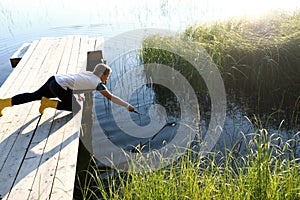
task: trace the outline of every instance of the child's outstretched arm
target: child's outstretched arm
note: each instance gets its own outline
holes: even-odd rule
[[[104,90],[100,91],[101,94],[108,99],[112,101],[112,102],[122,106],[126,107],[128,111],[132,112],[135,111],[135,108],[131,105],[125,101],[109,92],[108,90]]]

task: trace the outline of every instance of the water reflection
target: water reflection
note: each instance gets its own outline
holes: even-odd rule
[[[104,145],[108,140],[125,151],[125,152],[134,153],[140,152],[145,153],[155,149],[160,149],[173,140],[179,129],[179,125],[187,120],[194,124],[193,130],[197,130],[197,135],[192,139],[196,140],[189,146],[194,149],[193,145],[199,145],[206,135],[211,116],[210,107],[210,99],[208,94],[198,93],[197,97],[201,113],[201,118],[197,121],[194,115],[187,119],[182,120],[179,100],[175,94],[167,88],[158,84],[151,83],[145,84],[132,92],[129,98],[129,102],[136,107],[141,114],[130,113],[129,117],[135,124],[130,123],[124,114],[119,114],[115,115],[114,112],[119,113],[125,112],[121,107],[112,108],[112,104],[98,93],[94,93],[91,99],[94,103],[93,124],[90,124],[93,128],[86,130],[85,135],[92,135],[92,143],[93,151],[100,151],[93,154],[108,154],[115,150]],[[244,139],[246,134],[254,133],[258,126],[250,119],[248,110],[241,107],[233,101],[227,102],[227,113],[225,122],[221,136],[213,150],[216,151],[234,148],[237,154],[243,154],[247,151]],[[115,88],[118,81],[125,74],[137,66],[143,69],[142,60],[138,51],[132,51],[123,58],[119,59],[111,64],[113,72],[107,86],[111,91]],[[282,138],[289,140],[296,130],[282,131]],[[122,86],[130,90],[137,80],[131,77],[130,81]],[[137,77],[142,77],[149,80],[147,73],[142,75],[137,73]],[[99,123],[102,130],[95,128],[95,120]],[[99,131],[104,131],[105,137],[99,138]],[[107,165],[98,160],[99,167]],[[153,106],[159,105],[165,109]],[[297,156],[299,149],[295,150]],[[270,127],[270,132],[275,130]]]
[[[137,145],[143,144],[146,148],[140,149],[144,152],[149,151],[149,148],[154,149],[160,149],[164,143],[170,142],[173,138],[178,128],[175,122],[180,121],[180,113],[176,98],[173,93],[173,101],[170,103],[170,97],[167,93],[164,99],[168,99],[168,104],[174,108],[173,110],[169,109],[166,109],[166,113],[161,113],[161,109],[152,106],[158,103],[162,103],[157,101],[157,97],[154,91],[151,87],[145,85],[137,91],[134,92],[129,102],[137,108],[141,114],[139,115],[135,113],[129,113],[132,120],[136,125],[140,126],[139,130],[133,128],[126,118],[120,115],[114,116],[109,102],[98,95],[95,96],[95,100],[96,120],[98,120],[105,134],[109,140],[126,151],[132,151]],[[121,119],[115,119],[119,117]],[[95,135],[98,133],[92,133]]]
[[[104,159],[114,157],[124,151],[128,154],[133,154],[138,146],[141,153],[152,154],[150,151],[155,149],[169,155],[172,150],[174,144],[181,148],[187,148],[191,138],[194,138],[196,133],[199,134],[198,125],[199,121],[197,104],[187,104],[182,102],[188,102],[193,100],[192,93],[188,94],[191,88],[187,87],[184,94],[179,94],[178,91],[183,91],[180,85],[172,84],[177,78],[180,83],[178,74],[175,70],[160,72],[170,77],[163,76],[162,79],[151,82],[152,78],[147,73],[144,67],[141,63],[140,53],[137,49],[122,56],[114,62],[110,64],[113,70],[110,80],[107,86],[114,93],[134,105],[141,114],[133,113],[128,114],[127,110],[117,105],[113,104],[99,94],[95,94],[94,100],[95,106],[95,110],[94,123],[91,132],[93,136],[92,146],[93,152],[96,158]],[[120,156],[118,162],[126,162],[126,158]],[[156,92],[160,88],[164,90],[163,94]],[[172,148],[166,147],[172,144]]]
[[[147,153],[151,150],[160,149],[172,141],[179,130],[184,133],[189,132],[183,138],[188,138],[191,131],[198,133],[192,139],[202,140],[202,131],[200,130],[199,117],[190,110],[198,104],[190,104],[190,108],[181,109],[178,97],[167,87],[151,82],[151,76],[145,71],[140,59],[140,52],[136,51],[131,51],[110,64],[113,70],[109,81],[107,85],[108,89],[112,91],[116,86],[116,84],[120,79],[137,66],[141,69],[139,74],[122,83],[122,87],[132,91],[129,101],[142,114],[130,113],[130,117],[134,124],[130,123],[127,117],[123,117],[127,113],[121,114],[123,108],[119,106],[115,107],[117,115],[113,114],[112,104],[99,93],[95,93],[87,99],[94,103],[93,120],[93,124],[87,124],[91,121],[83,122],[83,127],[93,127],[89,129],[85,129],[84,135],[92,135],[92,138],[89,138],[93,143],[87,142],[94,154],[101,154],[105,155],[113,152],[115,150],[110,146],[105,146],[108,141],[121,148],[125,151],[134,153],[138,152]],[[134,86],[140,78],[149,80],[145,84],[135,90]],[[181,124],[190,124],[183,130],[179,128]],[[99,160],[100,167],[106,165]],[[190,96],[186,93],[181,100]],[[184,119],[182,119],[182,113],[186,113]],[[100,132],[104,132],[105,137],[101,136]],[[210,115],[205,122],[210,121]],[[101,130],[95,124],[99,123]],[[173,78],[176,74],[170,74]],[[176,81],[172,84],[176,87]],[[197,114],[200,109],[196,109]],[[180,91],[180,87],[176,88]],[[189,101],[188,97],[185,101]],[[91,108],[86,106],[85,108]]]

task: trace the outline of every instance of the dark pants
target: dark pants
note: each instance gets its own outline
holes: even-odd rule
[[[58,102],[57,109],[60,110],[72,111],[76,113],[80,110],[80,106],[76,100],[71,89],[66,90],[59,85],[56,81],[54,76],[53,76],[48,79],[48,80],[43,86],[36,91],[32,93],[27,93],[19,94],[13,97],[12,98],[12,105],[17,105],[22,104],[33,101],[42,99],[42,97],[53,98],[57,98],[61,101]]]

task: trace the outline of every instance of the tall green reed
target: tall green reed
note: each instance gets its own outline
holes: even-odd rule
[[[299,158],[294,157],[294,149],[290,148],[293,142],[299,143],[299,137],[283,142],[277,133],[270,134],[266,129],[260,129],[255,132],[244,136],[243,144],[246,150],[245,155],[235,151],[235,148],[229,149],[224,152],[212,152],[205,156],[201,153],[188,149],[185,154],[181,155],[176,162],[169,166],[156,170],[140,173],[134,171],[134,161],[132,162],[133,170],[125,173],[120,171],[105,179],[100,179],[101,176],[95,167],[91,177],[97,189],[91,192],[93,199],[271,199],[288,199],[295,200],[300,198],[300,173]],[[144,165],[152,165],[145,161]]]
[[[246,103],[249,108],[264,121],[266,117],[271,117],[278,123],[284,118],[291,128],[299,124],[300,58],[298,54],[300,50],[300,12],[296,10],[293,14],[283,13],[285,12],[273,13],[257,19],[241,18],[235,18],[224,21],[219,21],[207,24],[190,25],[181,35],[175,36],[160,36],[156,35],[146,38],[143,43],[142,59],[144,63],[158,63],[170,66],[177,70],[186,77],[197,93],[206,98],[207,90],[202,78],[193,67],[192,65],[184,60],[179,56],[165,50],[165,46],[177,48],[181,45],[183,49],[185,41],[191,41],[199,44],[199,47],[204,48],[218,67],[224,81],[229,100],[234,101],[239,104]],[[154,49],[148,47],[154,44],[160,48]],[[206,104],[203,109],[207,108]]]

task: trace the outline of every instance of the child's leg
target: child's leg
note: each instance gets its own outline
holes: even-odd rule
[[[59,94],[58,98],[61,100],[58,104],[57,109],[61,110],[65,110],[72,111],[75,115],[81,108],[81,107],[79,103],[77,101],[73,94],[72,90],[68,90],[67,92],[63,94]]]
[[[60,100],[57,105],[57,109],[60,110],[64,110],[71,111],[75,113],[77,113],[80,109],[81,108],[77,101],[76,100],[71,89],[66,90],[61,87],[56,81],[54,81],[50,83],[50,89],[54,95],[60,99]]]
[[[49,88],[49,84],[55,79],[54,76],[53,76],[48,79],[48,80],[43,86],[36,91],[32,93],[25,93],[16,95],[12,97],[12,105],[17,105],[22,104],[33,101],[37,100],[41,100],[41,99],[43,96],[48,98],[52,98],[56,96],[51,92],[51,91]]]
[[[11,107],[12,106],[11,99],[12,98],[7,98],[5,99],[0,99],[0,117],[3,115],[2,112],[3,109],[7,107]]]
[[[53,76],[48,79],[48,80],[43,86],[36,91],[32,93],[25,93],[16,95],[11,98],[4,99],[0,99],[0,118],[2,115],[2,110],[7,107],[10,107],[14,105],[17,105],[33,101],[38,100],[39,100],[44,96],[49,98],[54,97],[53,93],[49,90],[49,83],[54,80],[54,76]]]

